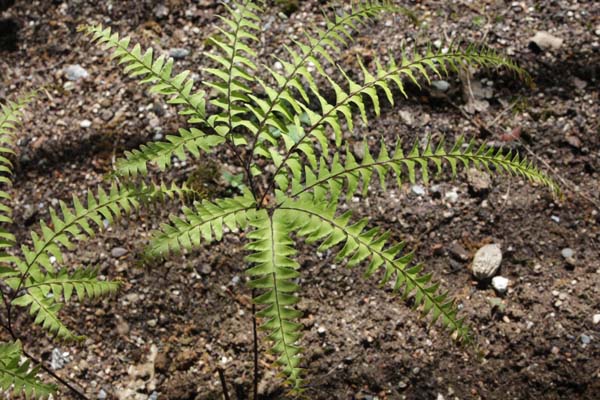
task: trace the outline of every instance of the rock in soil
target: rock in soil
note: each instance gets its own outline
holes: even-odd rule
[[[500,294],[505,294],[508,288],[509,282],[510,281],[506,278],[501,276],[497,276],[492,279],[492,287]]]
[[[530,40],[529,46],[533,51],[540,52],[546,50],[558,50],[563,45],[564,40],[544,31],[538,31]]]
[[[484,246],[478,250],[474,257],[472,265],[472,272],[475,278],[479,280],[484,280],[492,278],[495,275],[499,268],[502,260],[502,253],[499,244],[490,244],[485,246]]]

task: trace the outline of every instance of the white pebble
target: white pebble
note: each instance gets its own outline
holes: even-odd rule
[[[502,294],[506,292],[508,288],[509,282],[510,281],[506,278],[501,276],[497,276],[492,279],[492,285],[495,290],[499,293]]]

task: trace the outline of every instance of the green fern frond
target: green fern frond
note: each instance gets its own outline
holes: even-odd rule
[[[287,107],[291,107],[298,114],[303,111],[298,105],[298,101],[308,105],[310,101],[301,79],[305,79],[313,89],[317,86],[307,66],[311,65],[325,76],[324,68],[318,58],[323,58],[335,66],[333,56],[338,53],[353,40],[352,34],[359,26],[364,24],[383,12],[394,12],[399,10],[388,1],[372,1],[353,4],[350,12],[340,11],[332,20],[326,16],[326,29],[316,29],[315,35],[306,34],[307,44],[295,42],[298,50],[289,47],[285,48],[292,62],[276,57],[282,68],[283,74],[265,66],[270,75],[276,83],[276,88],[271,88],[264,80],[258,80],[268,97],[260,101],[254,98],[257,104],[247,103],[243,105],[257,118],[256,122],[250,121],[248,128],[252,134],[256,135],[264,132],[272,138],[269,131],[264,128],[270,127],[279,130],[283,130],[286,124],[292,123],[294,119]],[[301,98],[296,95],[293,90],[297,91]]]
[[[362,185],[362,196],[366,195],[373,176],[377,175],[382,188],[386,191],[386,184],[390,175],[395,175],[398,186],[401,186],[403,179],[415,184],[418,170],[421,174],[422,180],[427,184],[433,168],[438,176],[443,170],[444,165],[449,165],[454,178],[457,174],[457,167],[462,165],[465,169],[472,167],[490,172],[503,172],[525,178],[532,183],[542,184],[550,188],[556,195],[560,190],[555,181],[540,170],[530,162],[511,151],[505,151],[501,148],[496,149],[484,144],[477,148],[473,140],[466,144],[461,136],[448,152],[445,147],[443,138],[435,147],[429,140],[424,150],[420,151],[417,140],[409,152],[405,154],[399,141],[391,153],[382,141],[378,156],[374,157],[366,142],[364,146],[364,155],[361,162],[357,162],[351,151],[346,151],[345,162],[341,161],[339,155],[335,154],[330,164],[324,158],[320,158],[319,167],[315,172],[307,166],[302,167],[299,163],[291,163],[290,171],[278,174],[277,181],[282,191],[290,191],[292,198],[308,191],[318,192],[328,192],[332,199],[337,199],[343,191],[346,199],[351,199],[358,187]]]
[[[38,367],[32,368],[29,361],[20,361],[23,356],[21,344],[18,340],[17,342],[0,343],[0,393],[10,399],[12,395],[16,396],[23,395],[28,399],[38,398],[39,399],[46,398],[56,392],[56,386],[43,383],[37,376],[39,369]]]
[[[193,157],[198,158],[202,152],[209,153],[212,149],[225,141],[223,137],[216,135],[208,135],[196,128],[191,128],[190,130],[182,129],[179,130],[180,136],[170,135],[166,137],[167,141],[154,142],[150,142],[141,146],[140,149],[125,152],[125,157],[118,160],[116,164],[116,171],[118,175],[125,176],[147,175],[148,171],[147,168],[150,163],[157,165],[162,172],[171,165],[173,156],[182,161],[187,160],[187,153],[190,153]]]
[[[119,282],[107,281],[101,281],[97,279],[97,271],[93,269],[79,269],[69,274],[66,268],[54,273],[50,272],[46,274],[33,275],[28,278],[23,286],[24,293],[12,301],[14,305],[29,308],[31,314],[35,316],[35,322],[58,337],[67,340],[78,340],[82,338],[73,334],[60,320],[58,314],[62,306],[61,301],[70,301],[74,290],[80,301],[86,298],[95,298],[115,293],[119,286]]]
[[[189,251],[197,247],[203,242],[208,243],[221,240],[225,227],[232,231],[238,228],[244,229],[247,225],[247,220],[256,208],[256,201],[250,192],[246,190],[242,196],[218,200],[214,203],[206,200],[196,204],[194,208],[184,207],[182,211],[184,217],[170,216],[171,224],[163,224],[160,231],[155,233],[147,250],[147,255],[152,258],[163,257],[170,253],[179,253],[185,250]]]
[[[415,307],[419,307],[423,315],[431,315],[432,324],[438,321],[461,341],[469,340],[469,331],[462,319],[457,316],[458,310],[457,306],[447,293],[439,293],[439,283],[431,283],[432,274],[422,274],[423,267],[420,263],[412,266],[413,253],[403,253],[405,243],[389,244],[389,232],[383,232],[379,228],[367,229],[367,218],[351,224],[351,211],[336,217],[336,205],[323,198],[319,198],[307,193],[297,200],[290,200],[280,195],[281,206],[279,210],[287,212],[288,218],[294,218],[294,231],[299,235],[307,238],[308,243],[321,242],[319,250],[324,251],[338,245],[342,246],[337,255],[338,260],[347,259],[350,267],[363,263],[368,263],[364,276],[369,277],[378,271],[383,271],[381,286],[393,281],[393,290],[401,292],[404,297],[414,296]]]
[[[24,286],[28,290],[39,289],[44,298],[50,295],[55,299],[62,298],[64,302],[69,302],[74,292],[80,302],[87,298],[93,299],[116,293],[120,285],[120,282],[97,280],[98,270],[94,268],[78,269],[71,273],[65,268],[55,273],[49,273],[43,276],[38,280],[30,277]]]
[[[33,97],[35,93],[30,93],[22,96],[15,101],[9,101],[0,106],[0,261],[3,261],[11,257],[4,254],[4,250],[15,245],[15,238],[13,234],[5,228],[5,224],[12,224],[12,208],[9,202],[11,198],[5,188],[12,186],[13,165],[9,157],[14,154],[13,147],[15,143],[15,139],[16,135],[15,130],[21,119],[23,110]]]
[[[114,282],[91,281],[91,271],[82,270],[66,276],[64,270],[57,272],[55,265],[63,264],[63,249],[71,250],[75,248],[75,242],[81,241],[93,236],[96,231],[102,230],[122,215],[130,213],[144,203],[159,201],[177,196],[186,197],[189,191],[186,187],[179,188],[174,185],[168,188],[164,185],[119,186],[114,183],[108,193],[99,187],[96,195],[88,191],[86,207],[77,196],[73,196],[73,208],[68,207],[65,202],[60,202],[61,217],[54,208],[50,208],[51,224],[40,223],[41,236],[34,232],[31,233],[33,246],[22,246],[23,259],[15,257],[12,261],[15,267],[13,271],[8,270],[3,276],[5,282],[16,293],[12,304],[29,308],[31,314],[35,316],[35,323],[64,339],[79,339],[59,320],[58,313],[62,307],[56,294],[63,289],[67,294],[73,291],[69,285],[75,285],[75,280],[79,279],[81,287],[74,286],[78,296],[84,294],[81,289],[89,290],[88,294],[92,297],[98,294],[106,294],[112,292],[116,287]],[[56,286],[61,279],[67,286],[60,289]],[[88,278],[87,286],[82,282]]]
[[[91,41],[104,46],[105,49],[113,49],[112,58],[117,59],[119,64],[123,64],[125,73],[140,79],[142,83],[147,83],[151,85],[150,92],[168,96],[168,104],[181,105],[184,109],[179,113],[189,118],[188,123],[205,123],[205,95],[204,91],[192,92],[194,84],[189,71],[185,71],[173,76],[173,66],[174,62],[172,58],[167,58],[163,55],[155,57],[152,47],[144,51],[139,44],[130,47],[130,37],[120,38],[119,33],[112,33],[110,26],[105,29],[102,25],[88,26],[79,26],[78,30],[85,32],[91,37]]]
[[[299,390],[302,382],[301,375],[302,370],[299,366],[301,361],[300,353],[302,349],[297,345],[301,335],[300,331],[301,325],[295,321],[299,319],[302,313],[293,307],[298,301],[298,297],[293,294],[298,291],[298,286],[293,280],[299,276],[299,264],[292,258],[296,253],[290,236],[292,229],[287,213],[276,210],[271,214],[263,209],[258,212],[249,220],[249,224],[254,228],[247,236],[251,241],[244,247],[252,253],[245,259],[253,265],[246,273],[253,279],[249,285],[264,292],[253,299],[255,303],[264,307],[257,315],[266,319],[261,328],[269,332],[269,338],[273,343],[271,350],[278,356],[277,363],[283,367],[283,371],[295,390]]]
[[[326,134],[326,128],[330,127],[334,132],[336,148],[343,145],[342,124],[346,123],[348,130],[352,131],[354,124],[353,119],[354,109],[358,110],[363,122],[368,124],[367,109],[365,101],[368,98],[377,117],[381,112],[381,91],[390,103],[394,103],[393,91],[394,87],[406,96],[404,78],[418,85],[420,77],[430,82],[432,75],[440,75],[468,66],[505,68],[523,76],[527,74],[511,60],[501,56],[489,49],[480,49],[470,46],[465,49],[451,48],[445,52],[439,51],[434,53],[430,48],[424,56],[415,53],[411,58],[403,55],[398,64],[392,59],[386,68],[377,60],[375,71],[371,72],[361,63],[361,68],[363,75],[363,84],[358,83],[342,70],[346,83],[347,90],[327,76],[326,77],[334,89],[336,100],[330,104],[317,88],[310,88],[314,97],[318,100],[321,110],[317,112],[298,101],[295,105],[304,111],[308,124],[304,123],[297,117],[282,129],[280,135],[285,149],[283,157],[277,147],[272,144],[267,136],[258,139],[259,144],[255,150],[256,154],[272,160],[279,170],[290,160],[304,155],[313,169],[317,169],[317,157],[314,145],[306,140],[316,140],[325,155],[329,149],[329,140]]]
[[[40,287],[35,287],[30,289],[25,290],[25,293],[14,299],[11,304],[21,307],[29,308],[30,315],[35,316],[34,323],[41,326],[44,329],[62,339],[70,341],[77,340],[81,340],[85,337],[73,334],[61,321],[58,314],[63,305],[56,300],[52,295],[45,295]]]
[[[103,230],[106,224],[112,224],[115,219],[138,208],[142,199],[148,200],[156,196],[164,196],[162,189],[152,186],[129,187],[113,184],[108,193],[100,187],[95,196],[90,190],[87,195],[86,207],[77,196],[73,196],[73,208],[68,207],[64,202],[60,201],[60,216],[57,210],[50,208],[51,226],[47,225],[44,221],[40,222],[41,237],[33,230],[31,234],[32,246],[22,246],[24,259],[16,262],[17,269],[22,277],[7,279],[7,284],[17,291],[23,280],[30,275],[37,280],[46,272],[55,273],[54,263],[63,264],[63,248],[71,250],[77,247],[73,241],[80,241],[89,237],[93,237],[97,230]],[[96,229],[92,228],[95,223]]]
[[[236,103],[249,101],[248,94],[252,92],[248,85],[255,80],[257,66],[253,60],[257,54],[250,46],[258,41],[256,33],[260,31],[260,15],[262,11],[260,6],[249,0],[234,1],[232,7],[224,5],[230,15],[229,18],[220,16],[221,21],[225,24],[225,28],[219,28],[220,35],[211,37],[211,41],[218,51],[214,53],[209,52],[204,55],[218,63],[219,68],[205,68],[206,72],[214,76],[215,80],[204,83],[216,92],[218,97],[210,102],[223,112],[210,116],[209,122],[219,134],[224,136],[231,134],[233,129],[244,124],[244,119],[239,116],[246,110]],[[233,138],[236,144],[244,143],[243,135]]]

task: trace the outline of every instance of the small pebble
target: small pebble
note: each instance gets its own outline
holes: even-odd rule
[[[560,218],[557,216],[552,215],[551,218],[554,222],[558,223],[560,222]]]
[[[592,320],[594,325],[595,324],[599,324],[600,322],[600,314],[594,314]]]
[[[65,74],[66,79],[70,80],[71,81],[76,81],[83,78],[87,78],[89,75],[87,71],[80,65],[78,64],[74,64],[76,65],[70,65],[66,67],[64,72]]]
[[[80,122],[80,127],[85,129],[90,127],[92,126],[92,122],[89,120],[85,119]]]
[[[438,91],[443,92],[445,92],[449,90],[450,86],[449,82],[448,82],[444,80],[436,80],[431,83],[431,86]]]
[[[477,251],[474,257],[472,265],[472,270],[473,274],[476,279],[483,280],[491,278],[495,275],[499,268],[502,260],[502,253],[499,244],[490,244],[485,246],[484,246]]]
[[[190,54],[190,50],[183,48],[173,48],[169,50],[169,54],[171,58],[178,59],[182,59],[186,57]]]
[[[413,185],[411,189],[414,194],[421,196],[425,194],[425,190],[423,186],[419,185]]]
[[[507,289],[508,289],[509,281],[507,278],[501,276],[497,276],[492,279],[492,286],[497,292],[501,294],[506,293]]]
[[[128,250],[121,247],[116,247],[111,250],[111,256],[114,258],[119,258],[127,254],[128,252]]]
[[[324,336],[326,332],[326,329],[325,328],[320,326],[317,330],[317,332],[320,336]]]
[[[580,337],[581,342],[583,345],[587,345],[591,343],[591,337],[587,335],[583,334]]]
[[[574,255],[574,251],[570,248],[565,248],[561,250],[561,255],[566,259],[572,258]]]
[[[450,202],[451,203],[455,203],[458,199],[458,193],[454,190],[447,192],[445,195],[446,200]]]

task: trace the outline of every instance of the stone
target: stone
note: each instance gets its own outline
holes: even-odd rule
[[[547,32],[543,31],[537,31],[534,36],[529,39],[529,47],[535,52],[539,52],[547,50],[558,50],[563,45],[564,39],[555,36]]]
[[[69,355],[71,354],[68,352],[63,352],[59,350],[61,349],[55,348],[52,350],[51,357],[51,368],[54,370],[58,370],[63,368],[67,364],[71,361]]]
[[[154,9],[154,15],[159,19],[166,18],[169,14],[169,10],[165,5],[159,4],[161,5],[157,5]]]
[[[446,192],[445,197],[446,200],[451,203],[456,203],[454,202],[458,201],[458,194],[455,189]]]
[[[128,252],[128,250],[124,248],[120,247],[116,247],[111,250],[111,256],[114,258],[119,258],[127,254]]]
[[[80,122],[80,127],[86,129],[92,126],[92,122],[89,120],[85,119]]]
[[[319,327],[317,330],[317,332],[319,335],[320,336],[324,336],[326,333],[326,329],[323,327]]]
[[[580,340],[582,344],[583,345],[587,345],[591,343],[591,337],[585,334],[583,334],[580,336]]]
[[[417,195],[420,196],[424,195],[425,194],[425,190],[423,186],[419,185],[413,185],[411,188],[412,192]]]
[[[561,254],[565,259],[572,258],[574,255],[574,251],[570,248],[563,248],[561,252]]]
[[[436,80],[431,83],[431,86],[436,90],[440,92],[444,92],[448,91],[450,87],[450,83],[444,80]]]
[[[470,256],[469,253],[463,246],[456,242],[453,242],[448,248],[448,250],[451,256],[456,259],[461,261],[465,261],[469,260]]]
[[[408,111],[404,110],[399,111],[399,115],[402,121],[408,126],[413,126],[414,122],[414,118],[412,114]]]
[[[99,399],[97,400],[105,400],[109,397],[108,396],[107,392],[103,389],[101,389],[98,394],[97,398]]]
[[[207,275],[211,273],[212,271],[212,267],[208,264],[204,264],[198,268],[198,271],[202,274]]]
[[[474,193],[479,194],[487,192],[491,188],[492,182],[490,175],[485,172],[475,168],[469,168],[467,171],[467,180],[470,188]]]
[[[70,80],[71,81],[76,81],[81,79],[86,78],[89,76],[88,72],[80,65],[78,64],[74,64],[76,65],[70,65],[65,68],[64,72],[66,79]]]
[[[592,318],[593,325],[594,323],[595,325],[600,323],[600,314],[594,314]]]
[[[503,294],[506,293],[507,289],[508,289],[509,281],[507,278],[500,276],[495,276],[492,280],[492,286],[499,294]]]
[[[490,244],[485,246],[484,246],[477,251],[474,257],[472,265],[472,272],[475,278],[479,280],[483,280],[492,278],[495,275],[499,268],[502,260],[502,253],[499,244]]]
[[[169,56],[175,59],[182,59],[186,57],[190,54],[190,50],[183,48],[173,48],[169,50]]]

